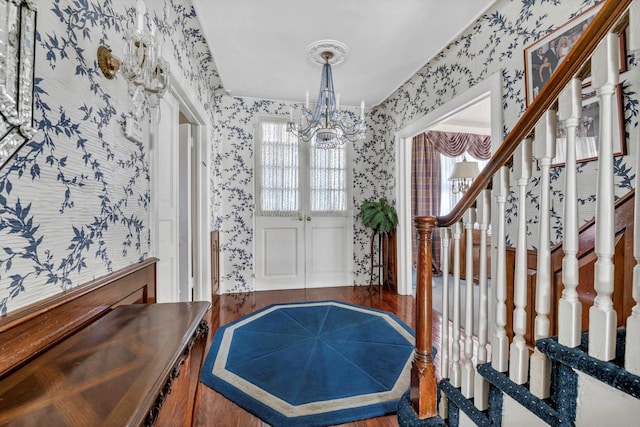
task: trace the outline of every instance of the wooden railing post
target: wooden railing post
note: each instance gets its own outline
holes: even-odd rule
[[[510,347],[509,377],[515,383],[521,385],[526,383],[528,379],[529,351],[524,337],[527,331],[527,315],[526,308],[528,296],[527,279],[527,254],[526,239],[527,235],[526,206],[527,185],[531,176],[532,168],[532,151],[531,138],[524,139],[514,155],[514,176],[519,190],[518,203],[518,220],[516,250],[516,259],[514,275],[514,300],[513,325],[514,337]]]
[[[464,396],[469,399],[474,397],[475,374],[475,368],[473,364],[474,350],[474,302],[473,255],[473,235],[474,225],[476,221],[476,208],[473,207],[468,209],[463,217],[463,221],[466,235],[465,260],[466,267],[465,280],[465,322],[464,359],[462,369],[462,380],[461,391]]]
[[[417,217],[415,221],[418,237],[418,255],[416,301],[416,341],[415,354],[411,372],[410,398],[411,404],[419,419],[431,418],[437,416],[437,384],[432,354],[432,267],[431,237],[436,223],[435,217]]]

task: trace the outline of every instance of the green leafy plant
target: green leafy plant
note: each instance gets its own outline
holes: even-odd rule
[[[362,205],[359,216],[362,220],[365,227],[371,228],[375,231],[382,234],[394,231],[397,227],[398,223],[398,219],[396,211],[392,206],[387,203],[386,199],[382,198],[377,201],[365,201]]]

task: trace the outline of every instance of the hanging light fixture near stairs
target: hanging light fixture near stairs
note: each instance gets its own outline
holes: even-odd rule
[[[348,142],[354,142],[364,137],[365,132],[364,109],[364,100],[360,106],[360,117],[352,119],[353,113],[339,109],[339,95],[335,93],[331,66],[342,62],[348,52],[348,47],[343,43],[332,40],[322,40],[307,46],[308,58],[313,62],[322,66],[321,82],[316,104],[313,109],[309,108],[309,94],[307,90],[305,105],[302,109],[302,116],[298,124],[293,119],[293,110],[291,110],[288,130],[305,142],[311,142],[318,148],[333,148]]]

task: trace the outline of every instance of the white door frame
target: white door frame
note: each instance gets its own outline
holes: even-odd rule
[[[205,301],[211,301],[211,277],[209,233],[209,219],[210,205],[209,201],[210,185],[210,146],[207,134],[206,122],[200,106],[196,104],[180,84],[170,75],[170,94],[175,97],[179,104],[180,111],[192,125],[192,136],[195,147],[196,160],[194,164],[200,166],[195,174],[196,180],[196,189],[191,193],[196,195],[196,222],[193,226],[195,239],[194,244],[194,300]],[[156,257],[159,252],[158,241],[158,199],[159,189],[157,156],[152,155],[154,150],[150,150],[151,201],[150,212],[150,234],[151,242],[150,247],[151,255]],[[151,111],[151,124],[153,136],[158,134],[158,118],[155,111]],[[151,147],[156,144],[152,136]]]
[[[398,293],[402,295],[412,295],[412,246],[411,225],[413,220],[411,216],[411,154],[412,138],[450,116],[484,98],[490,96],[492,153],[502,142],[502,81],[501,72],[500,71],[428,114],[410,123],[396,133],[396,183],[396,196],[399,220],[397,237],[398,267]],[[492,278],[494,270],[492,265]]]

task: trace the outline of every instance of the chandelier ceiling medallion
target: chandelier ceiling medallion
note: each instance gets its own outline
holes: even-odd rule
[[[364,99],[361,103],[359,119],[353,112],[339,109],[339,95],[335,93],[331,66],[343,62],[348,52],[348,47],[342,42],[331,40],[322,40],[311,44],[307,47],[308,59],[317,64],[322,65],[322,71],[320,87],[316,104],[312,109],[309,105],[309,94],[307,90],[305,105],[302,109],[302,115],[299,122],[295,122],[293,116],[293,109],[291,109],[288,130],[304,141],[313,143],[317,148],[333,148],[348,142],[354,142],[364,137],[366,128],[364,118]]]

